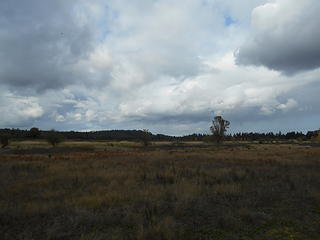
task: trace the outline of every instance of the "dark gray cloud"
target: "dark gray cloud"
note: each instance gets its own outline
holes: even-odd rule
[[[271,69],[279,71],[285,74],[290,75],[306,70],[312,70],[320,67],[320,29],[318,25],[320,18],[319,12],[320,8],[320,2],[316,0],[297,1],[293,5],[291,1],[283,0],[277,0],[271,3],[268,3],[255,9],[252,15],[252,24],[254,28],[254,32],[252,38],[243,45],[236,54],[237,63],[245,65],[265,66]]]
[[[69,1],[57,0],[53,1],[33,0],[26,1],[10,0],[1,0],[0,5],[0,82],[13,87],[23,88],[27,87],[39,90],[54,89],[59,88],[71,83],[76,79],[75,74],[70,67],[80,59],[85,57],[91,47],[93,36],[90,26],[78,8],[81,1]]]

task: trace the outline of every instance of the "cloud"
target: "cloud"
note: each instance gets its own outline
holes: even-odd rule
[[[30,125],[37,119],[43,116],[44,110],[39,103],[37,97],[24,97],[11,94],[7,94],[5,91],[1,90],[0,93],[0,102],[1,116],[0,127],[8,127],[6,126],[18,127]]]
[[[285,112],[286,112],[298,106],[298,104],[296,100],[290,98],[286,103],[280,104],[277,108]]]
[[[75,113],[73,116],[73,117],[75,120],[80,121],[82,117],[83,116],[79,113]]]
[[[276,98],[299,84],[296,80],[288,80],[288,78],[263,68],[252,69],[242,68],[235,65],[232,53],[230,53],[217,60],[211,60],[212,67],[208,66],[208,69],[197,76],[186,79],[182,82],[179,81],[170,83],[170,79],[167,79],[167,84],[164,84],[165,80],[162,80],[162,84],[156,83],[151,84],[139,89],[133,97],[120,104],[119,111],[123,116],[137,118],[151,119],[156,118],[158,121],[162,114],[164,119],[173,118],[198,119],[205,120],[210,112],[217,112],[222,113],[235,111],[237,109],[247,110],[248,108],[261,107],[266,110],[266,105],[276,110],[280,103]],[[291,106],[292,99],[285,105],[281,105],[283,108]],[[189,117],[193,115],[198,117]]]
[[[305,45],[305,41],[310,40],[310,52],[314,47],[310,38],[288,39],[287,35],[294,34],[292,20],[303,25],[306,21],[304,11],[310,0],[288,5],[288,1],[246,0],[242,1],[232,0],[228,1],[214,0],[200,1],[196,0],[176,1],[163,0],[151,1],[100,0],[50,1],[31,0],[26,2],[3,0],[0,5],[0,95],[2,116],[0,120],[0,127],[39,127],[43,129],[78,130],[121,129],[147,128],[154,132],[174,134],[187,134],[193,132],[207,132],[213,114],[221,114],[231,122],[231,130],[236,131],[287,129],[296,123],[291,119],[300,118],[315,124],[320,117],[317,105],[320,68],[309,71],[297,64],[295,50],[284,68],[279,62],[280,57],[287,58],[291,48]],[[279,5],[279,9],[269,20],[270,5]],[[256,59],[264,59],[267,53],[272,55],[271,63],[252,61]],[[310,18],[310,24],[302,28],[307,34],[314,25]],[[233,51],[241,45],[239,53],[235,58]],[[254,29],[250,28],[251,11]],[[302,119],[297,127],[304,127]],[[265,43],[264,36],[272,40]],[[312,113],[312,122],[308,117]]]
[[[265,66],[271,69],[276,70],[288,75],[292,75],[302,71],[311,70],[320,67],[320,29],[318,25],[320,18],[319,14],[320,4],[319,0],[307,0],[294,2],[287,0],[275,0],[254,9],[252,13],[252,21],[253,33],[250,39],[244,43],[236,53],[237,63],[243,65],[248,65]]]
[[[82,1],[78,0],[74,1],[65,1],[61,0],[51,1],[29,0],[31,1],[6,0],[0,1],[0,63],[1,67],[0,72],[0,83],[5,84],[17,89],[22,88],[25,92],[25,88],[34,89],[40,91],[51,89],[58,89],[68,85],[77,81],[78,73],[71,70],[72,66],[80,60],[86,57],[92,46],[94,35],[92,31],[94,26],[92,21],[85,15],[81,14]]]
[[[56,122],[64,122],[65,121],[65,117],[62,115],[56,115],[56,119],[55,117]]]
[[[142,85],[152,81],[157,81],[163,77],[169,76],[178,79],[183,79],[189,76],[196,75],[201,71],[202,63],[199,56],[207,54],[207,46],[215,44],[214,40],[220,29],[222,33],[224,23],[223,18],[215,12],[213,3],[208,3],[210,6],[204,6],[201,1],[187,0],[182,5],[180,1],[174,2],[166,0],[159,1],[142,1],[138,2],[118,1],[111,1],[109,5],[113,12],[117,12],[117,18],[114,23],[109,25],[111,33],[107,38],[104,44],[112,55],[113,65],[111,72],[112,78],[112,85],[116,88],[130,88],[134,85]],[[148,7],[148,11],[144,10]]]

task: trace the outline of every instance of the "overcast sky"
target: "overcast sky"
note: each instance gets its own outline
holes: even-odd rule
[[[314,130],[320,128],[320,0],[103,0],[23,0],[0,0],[0,128],[25,128],[38,127],[42,129],[75,130],[126,129],[149,129],[154,133],[178,135],[209,132],[210,122],[214,115],[221,115],[231,122],[231,132],[244,131],[299,131]]]

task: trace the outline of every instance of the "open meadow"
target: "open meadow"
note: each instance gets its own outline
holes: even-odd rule
[[[54,148],[41,141],[11,142],[9,148],[0,151],[0,239],[7,240],[74,240],[135,239],[184,240],[193,239],[216,240],[320,240],[320,147],[295,144],[244,144],[230,143],[218,147],[200,142],[192,143],[154,143],[146,148],[135,142],[66,142]]]

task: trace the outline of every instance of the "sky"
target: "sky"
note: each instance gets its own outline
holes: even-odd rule
[[[211,121],[215,115],[220,115],[231,122],[230,131],[282,132],[315,130],[320,128],[320,14],[320,0],[314,0],[94,0],[27,0],[0,0],[0,128],[16,128],[27,129],[33,127],[44,129],[89,131],[116,129],[148,129],[153,133],[180,135],[195,133],[208,133]]]

